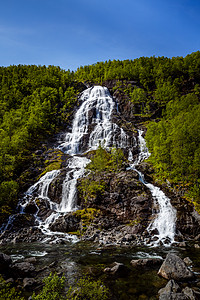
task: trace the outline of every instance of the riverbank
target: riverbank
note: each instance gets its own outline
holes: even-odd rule
[[[196,274],[196,279],[184,285],[197,289],[200,284],[199,280],[200,264],[200,249],[189,244],[185,247],[153,248],[141,246],[134,247],[120,246],[122,247],[110,246],[100,246],[96,244],[87,242],[79,242],[74,244],[70,243],[63,245],[54,245],[34,243],[32,244],[22,244],[1,246],[0,251],[10,255],[14,263],[30,262],[34,267],[35,272],[34,280],[30,286],[24,286],[24,281],[18,280],[18,284],[23,287],[26,297],[31,295],[33,288],[37,290],[41,288],[41,284],[42,278],[47,276],[52,272],[65,275],[67,280],[66,285],[74,285],[75,280],[85,274],[91,276],[95,279],[101,279],[109,289],[113,299],[157,299],[159,290],[165,287],[168,281],[157,274],[162,262],[166,257],[169,252],[177,255],[182,258],[189,257],[192,262],[192,269]],[[129,272],[125,274],[110,274],[104,272],[105,268],[109,268],[114,262],[123,263]],[[140,259],[158,259],[163,260],[159,263],[154,265],[133,266],[130,261]]]

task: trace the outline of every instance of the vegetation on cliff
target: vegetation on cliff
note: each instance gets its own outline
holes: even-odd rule
[[[93,65],[78,68],[76,72],[65,71],[55,66],[20,66],[0,67],[0,224],[12,211],[16,205],[21,184],[20,177],[24,171],[33,159],[33,153],[39,146],[39,142],[43,141],[65,127],[73,110],[77,98],[77,94],[83,90],[82,82],[92,84],[103,84],[108,86],[112,93],[123,97],[123,105],[129,103],[128,110],[132,110],[132,114],[139,114],[149,120],[157,120],[148,126],[147,140],[149,148],[152,154],[150,160],[154,166],[159,177],[168,178],[171,182],[179,185],[183,184],[184,188],[195,201],[200,203],[199,187],[200,153],[199,109],[200,87],[200,52],[198,51],[184,57],[175,57],[171,58],[161,57],[143,57],[133,60],[99,62]],[[125,118],[128,112],[124,110]],[[110,81],[114,82],[109,86]]]
[[[69,116],[73,110],[77,95],[81,90],[80,86],[74,81],[73,74],[69,71],[64,71],[57,67],[51,66],[47,67],[43,66],[20,66],[1,67],[0,70],[0,223],[8,216],[16,205],[18,200],[19,182],[19,178],[22,172],[31,161],[33,152],[40,141],[46,139],[51,135],[56,133],[64,127]]]
[[[142,116],[146,116],[150,122],[148,126],[147,137],[148,146],[152,155],[149,160],[155,168],[156,172],[155,176],[161,179],[167,179],[175,186],[183,192],[188,199],[193,201],[196,205],[196,208],[200,207],[200,129],[200,121],[199,117],[200,109],[200,52],[198,51],[184,57],[175,57],[171,58],[161,57],[143,57],[133,60],[101,62],[90,66],[80,67],[74,75],[80,80],[97,83],[101,82],[107,84],[110,80],[115,81],[112,92],[118,91],[118,95],[122,96],[125,102],[130,103],[129,108],[132,108],[133,114],[138,113]]]
[[[91,162],[87,165],[86,169],[88,169],[89,173],[87,177],[83,178],[79,187],[79,191],[86,204],[89,201],[97,197],[101,196],[106,189],[107,185],[106,181],[104,180],[104,176],[106,172],[115,172],[119,171],[122,167],[125,160],[125,158],[122,150],[117,148],[105,149],[100,143],[99,146],[95,152],[95,154],[91,156]]]
[[[164,180],[167,179],[172,183],[182,187],[182,190],[185,190],[185,196],[193,200],[198,210],[200,207],[200,190],[199,188],[200,180],[200,103],[198,97],[193,92],[192,94],[188,94],[168,103],[163,117],[161,121],[157,123],[153,122],[149,124],[146,137],[149,150],[152,154],[149,160],[154,166],[158,176]]]

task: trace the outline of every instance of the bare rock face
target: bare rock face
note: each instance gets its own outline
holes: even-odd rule
[[[48,196],[51,199],[53,199],[53,201],[59,204],[61,202],[62,198],[62,188],[63,182],[66,176],[66,170],[64,169],[62,169],[59,175],[54,178],[49,187]]]
[[[158,275],[168,280],[173,279],[177,281],[185,281],[194,279],[195,277],[194,273],[190,271],[186,264],[185,263],[181,258],[176,255],[172,253],[168,253],[168,254],[161,267],[158,272]]]
[[[68,215],[59,217],[54,223],[50,225],[50,229],[53,231],[66,232],[64,233],[70,232],[74,232],[80,229],[80,217],[75,216],[73,213],[69,213]]]
[[[144,231],[147,226],[152,214],[152,209],[153,201],[150,193],[148,189],[138,180],[138,175],[135,171],[131,170],[129,171],[121,171],[116,174],[106,173],[103,174],[103,179],[106,184],[106,188],[104,192],[93,197],[84,202],[84,199],[79,194],[78,205],[85,208],[90,207],[100,210],[101,214],[98,218],[99,225],[101,229],[110,229],[122,225],[129,225],[133,227],[137,224],[137,228],[140,228],[139,232]],[[99,178],[94,178],[98,182]]]

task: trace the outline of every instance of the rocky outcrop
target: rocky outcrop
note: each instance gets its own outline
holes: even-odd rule
[[[106,186],[105,190],[100,194],[94,195],[84,202],[84,198],[79,195],[78,204],[83,208],[91,207],[101,212],[98,216],[88,227],[84,235],[86,239],[95,236],[95,241],[99,241],[102,243],[112,243],[130,242],[136,239],[136,235],[141,238],[151,218],[152,212],[152,198],[148,189],[139,181],[137,172],[131,170],[127,171],[121,171],[117,173],[104,173],[101,179],[105,182]],[[96,174],[97,177],[93,177],[93,180],[100,180]],[[95,232],[100,229],[99,233]],[[80,180],[79,184],[81,184]]]
[[[200,299],[200,292],[197,290],[192,289],[191,287],[187,286],[183,288],[173,280],[170,280],[165,287],[159,290],[158,292],[159,296],[159,300],[196,300]]]
[[[194,273],[191,271],[190,270],[182,259],[176,255],[172,253],[168,253],[168,254],[161,267],[158,272],[158,275],[163,277],[164,278],[169,280],[172,279],[178,281],[182,281],[193,280],[195,277]]]
[[[118,221],[118,225],[122,224],[133,223],[133,224],[139,222],[140,219],[147,224],[149,218],[151,214],[152,201],[151,196],[149,191],[138,179],[138,173],[132,170],[127,171],[121,171],[115,174],[111,173],[103,173],[103,179],[107,186],[105,190],[102,194],[88,199],[87,203],[84,203],[81,197],[78,202],[81,207],[85,207],[88,206],[103,210],[107,215],[114,215],[116,220]],[[94,178],[94,179],[98,181],[98,178]]]
[[[48,194],[48,196],[51,200],[52,198],[54,202],[59,204],[61,202],[62,198],[62,189],[63,183],[65,179],[67,171],[67,169],[62,169],[56,178],[54,178],[49,187]]]
[[[181,294],[181,289],[179,285],[173,280],[170,280],[164,288],[160,289],[158,293],[159,295],[159,300],[188,300],[188,297],[182,293]]]
[[[83,223],[81,219],[76,217],[72,214],[62,216],[51,224],[50,228],[52,231],[71,232],[82,231],[82,238],[86,240],[90,240],[102,243],[129,244],[137,242],[144,242],[146,235],[148,241],[148,233],[146,229],[152,218],[152,214],[153,200],[150,191],[139,181],[137,172],[123,168],[114,173],[105,172],[102,174],[94,176],[93,180],[99,181],[103,180],[106,187],[104,191],[90,197],[86,201],[80,192],[78,194],[78,204],[81,208],[92,208],[102,211],[99,215],[87,224],[86,228],[82,228]],[[136,82],[123,80],[119,82],[118,80],[111,80],[103,83],[103,85],[108,87],[111,93],[118,105],[119,110],[116,108],[112,116],[113,121],[121,127],[127,134],[127,138],[130,142],[132,148],[133,156],[138,153],[137,144],[137,132],[136,127],[146,129],[140,122],[149,119],[146,117],[139,117],[135,116],[139,108],[131,102],[124,91],[128,86],[133,88],[138,85]],[[35,159],[34,166],[30,168],[28,174],[24,172],[24,179],[27,175],[28,182],[31,184],[33,179],[30,180],[30,172],[34,173],[34,180],[49,170],[56,162],[56,166],[60,170],[60,174],[54,178],[49,187],[47,196],[57,204],[61,203],[62,193],[62,186],[68,170],[66,168],[69,155],[66,155],[59,150],[52,147],[55,142],[55,137],[53,141],[42,145],[34,154]],[[39,199],[31,200],[25,208],[23,215],[17,214],[13,219],[12,225],[7,227],[8,230],[12,230],[7,237],[7,241],[19,242],[23,240],[28,241],[35,241],[36,237],[35,232],[31,237],[27,236],[32,231],[27,229],[36,226],[34,214],[38,212],[37,216],[43,221],[47,219],[52,213],[52,206],[45,198]],[[200,235],[200,217],[191,204],[188,203],[166,185],[166,190],[172,203],[177,210],[176,236],[176,240],[179,241],[196,237],[196,246],[199,247]],[[144,162],[138,166],[138,170],[145,174],[145,177],[148,182],[154,182],[152,177],[153,171],[151,167],[148,163]],[[83,152],[87,145],[89,134],[84,134],[81,146]],[[96,113],[96,108],[93,107],[87,111],[89,119],[92,120]],[[90,124],[88,128],[88,133],[94,128],[94,124]],[[115,138],[118,139],[121,133],[120,128],[118,131]],[[128,147],[124,151],[126,158],[128,157]],[[40,240],[42,234],[38,233],[38,240]],[[3,239],[8,233],[0,235]],[[156,111],[156,106],[152,109]],[[89,153],[88,157],[93,154]]]
[[[63,233],[73,232],[78,232],[76,231],[80,230],[80,223],[81,219],[80,217],[73,214],[74,213],[70,213],[64,216],[59,217],[54,223],[50,225],[50,230],[54,231],[65,232]]]

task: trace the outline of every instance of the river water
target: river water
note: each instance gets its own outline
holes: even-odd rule
[[[193,247],[185,249],[172,247],[168,248],[163,247],[153,248],[145,246],[139,247],[100,247],[91,243],[88,243],[80,241],[76,243],[70,243],[63,245],[55,245],[37,243],[29,244],[22,244],[1,246],[1,251],[11,255],[13,260],[18,262],[22,261],[26,258],[35,257],[37,269],[40,269],[54,264],[54,267],[47,268],[46,275],[50,274],[48,272],[56,270],[58,273],[62,273],[66,276],[68,285],[73,285],[76,279],[80,278],[81,275],[85,274],[90,276],[95,279],[97,278],[102,280],[109,289],[113,300],[117,299],[122,300],[131,299],[135,300],[148,299],[157,299],[158,290],[166,285],[167,281],[159,277],[157,273],[159,267],[149,268],[132,268],[130,262],[132,259],[149,258],[165,258],[169,251],[174,253],[183,258],[189,256],[193,261],[195,267],[193,271],[200,272],[199,264],[200,262],[200,250]],[[116,261],[125,264],[131,271],[124,277],[118,277],[106,275],[103,271],[104,268]],[[24,296],[30,296],[31,292]]]

